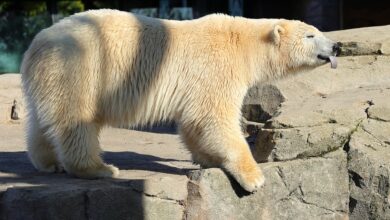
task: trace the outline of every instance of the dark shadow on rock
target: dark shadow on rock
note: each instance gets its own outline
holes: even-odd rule
[[[9,188],[5,191],[0,193],[0,219],[144,219],[146,210],[143,206],[143,202],[144,180],[129,180],[138,186],[137,191],[130,186],[113,182],[100,180],[94,181],[82,180],[85,182],[73,183],[72,185],[59,183],[57,184],[17,187]]]
[[[244,102],[242,109],[242,113],[244,117],[249,121],[265,123],[268,120],[273,117],[277,110],[280,106],[285,100],[284,96],[276,86],[271,84],[259,84],[250,88],[247,93]]]
[[[252,193],[247,191],[243,188],[242,187],[231,175],[224,171],[226,174],[232,187],[232,188],[237,196],[238,197],[240,198],[251,195]]]
[[[25,152],[0,152],[0,219],[56,219],[60,216],[61,219],[145,219],[145,216],[150,216],[144,201],[144,179],[123,179],[125,178],[87,180],[73,177],[64,173],[44,173],[36,171],[30,163]],[[163,159],[158,157],[127,152],[108,152],[105,156],[108,162],[112,162],[122,169],[137,169],[161,172],[175,174],[180,174],[188,171],[186,170],[157,163],[163,161],[177,161],[173,159]]]
[[[0,172],[9,173],[13,173],[18,174],[25,173],[34,172],[36,171],[29,160],[26,152],[25,151],[22,151],[18,152],[0,152]],[[0,179],[1,181],[1,176]]]
[[[250,121],[260,122],[263,123],[270,119],[273,116],[265,110],[263,108],[261,105],[262,104],[247,104],[242,107],[242,113],[245,118]]]
[[[104,158],[106,162],[112,164],[116,166],[122,170],[142,170],[159,172],[173,174],[186,174],[190,169],[183,169],[171,166],[165,165],[158,162],[181,162],[179,161],[187,162],[187,160],[183,160],[169,159],[148,155],[135,153],[135,152],[104,152]]]
[[[276,143],[272,140],[274,140],[274,132],[275,131],[262,129],[263,130],[260,130],[255,141],[254,145],[251,146],[254,158],[255,158],[256,162],[260,163],[269,162],[269,158],[274,148]]]
[[[184,175],[187,172],[193,169],[183,169],[159,163],[160,162],[178,162],[182,161],[185,162],[188,160],[181,160],[162,158],[155,156],[148,155],[131,152],[105,152],[103,156],[105,161],[116,166],[122,170],[141,170],[159,172],[163,173]],[[0,172],[7,173],[22,175],[37,175],[41,176],[58,175],[62,174],[48,174],[39,172],[33,167],[28,158],[26,152],[0,152]],[[0,177],[0,182],[1,184],[2,177]]]

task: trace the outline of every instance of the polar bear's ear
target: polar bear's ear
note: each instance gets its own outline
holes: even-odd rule
[[[285,30],[282,26],[278,25],[275,25],[271,33],[272,38],[273,42],[277,45],[279,45],[281,40],[281,35],[283,35],[285,31]]]

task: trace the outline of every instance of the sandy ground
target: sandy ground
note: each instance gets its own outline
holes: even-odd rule
[[[101,145],[105,152],[104,157],[107,163],[111,163],[120,168],[121,172],[119,178],[122,179],[146,179],[158,176],[184,176],[188,170],[198,168],[198,166],[192,164],[189,153],[181,142],[178,134],[171,134],[147,132],[113,128],[104,128],[100,137]],[[26,151],[24,124],[8,124],[0,124],[0,162],[0,176],[14,176],[19,178],[0,179],[5,185],[14,184],[18,185],[24,182],[24,178],[28,179],[32,176],[37,176],[46,177],[53,175],[53,178],[72,178],[65,174],[46,174],[40,173],[33,168],[26,155]]]

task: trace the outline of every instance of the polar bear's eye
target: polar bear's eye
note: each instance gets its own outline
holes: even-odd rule
[[[310,38],[314,38],[314,35],[308,35],[305,37]]]

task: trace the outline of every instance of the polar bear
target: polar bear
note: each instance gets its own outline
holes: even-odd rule
[[[158,121],[175,120],[179,126],[180,136],[191,153],[194,161],[206,167],[220,167],[235,178],[246,191],[253,192],[263,184],[265,179],[253,156],[240,128],[241,106],[248,88],[257,83],[285,76],[326,63],[337,52],[337,45],[315,28],[299,21],[276,19],[249,19],[216,14],[189,21],[161,20],[108,9],[83,12],[68,17],[37,34],[24,56],[21,68],[23,88],[27,100],[29,113],[27,131],[28,155],[33,165],[40,171],[53,172],[62,167],[66,172],[82,178],[116,177],[120,171],[114,166],[104,163],[101,157],[102,150],[99,146],[98,134],[103,126],[145,126]]]

